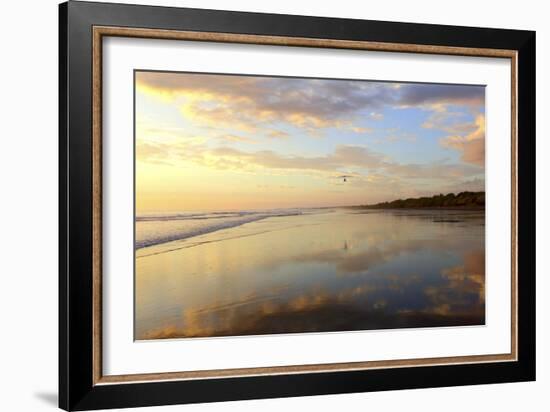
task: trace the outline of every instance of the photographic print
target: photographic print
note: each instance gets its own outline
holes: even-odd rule
[[[485,86],[477,85],[441,84],[135,70],[134,74],[135,152],[135,339],[139,340],[461,326],[485,325]]]
[[[420,388],[532,381],[536,379],[535,90],[536,35],[534,31],[351,19],[72,1],[59,6],[59,282],[59,406],[66,410],[91,410]]]

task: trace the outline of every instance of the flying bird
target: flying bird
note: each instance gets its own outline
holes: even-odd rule
[[[347,179],[353,177],[350,175],[343,175],[339,176],[336,178],[341,179],[344,181],[342,182],[347,182]]]

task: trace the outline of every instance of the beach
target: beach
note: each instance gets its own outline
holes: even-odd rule
[[[135,314],[135,336],[137,340],[311,332],[328,332],[400,328],[483,325],[485,321],[485,286],[484,211],[452,210],[357,210],[342,208],[243,212],[188,213],[139,217],[136,223]]]

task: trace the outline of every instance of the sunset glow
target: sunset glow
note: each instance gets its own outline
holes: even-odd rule
[[[249,76],[136,71],[136,201],[138,213],[158,211],[235,210],[336,206],[366,204],[395,199],[469,190],[484,191],[485,129],[484,86],[474,86],[400,83]]]

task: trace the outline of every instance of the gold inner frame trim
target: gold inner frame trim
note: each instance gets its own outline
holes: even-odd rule
[[[516,361],[518,348],[517,329],[517,149],[517,52],[513,50],[376,42],[241,34],[102,26],[93,26],[92,61],[93,103],[92,118],[93,231],[93,385],[179,380],[204,379],[251,376],[344,371],[391,368]],[[102,370],[102,171],[102,40],[104,36],[249,44],[342,49],[426,54],[505,58],[511,59],[511,177],[512,197],[511,234],[511,352],[507,354],[496,354],[355,362],[228,369],[137,374],[123,375],[103,375]]]

